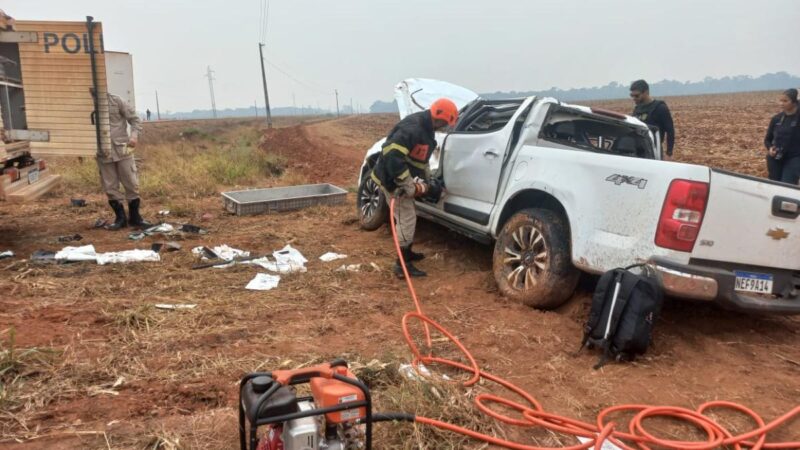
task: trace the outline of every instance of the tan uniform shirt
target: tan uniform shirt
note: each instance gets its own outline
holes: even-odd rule
[[[133,149],[129,148],[127,144],[131,138],[137,138],[142,129],[139,118],[134,109],[119,96],[108,94],[110,133],[112,145],[112,149],[106,149],[98,150],[98,158],[103,162],[116,162],[126,158],[132,157]],[[130,137],[128,133],[128,125],[130,125],[131,130]]]

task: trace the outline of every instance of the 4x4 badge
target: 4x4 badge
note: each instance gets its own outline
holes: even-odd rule
[[[768,230],[766,234],[772,238],[772,239],[777,240],[783,239],[788,237],[790,233],[782,229],[782,228],[777,227],[773,229]]]

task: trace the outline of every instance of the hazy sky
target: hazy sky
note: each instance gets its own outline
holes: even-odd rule
[[[800,19],[800,1],[794,0],[581,0],[441,0],[409,0],[398,2],[371,0],[270,0],[266,58],[289,75],[267,65],[271,104],[291,107],[294,93],[297,104],[334,108],[333,89],[339,89],[341,105],[352,101],[366,109],[375,99],[391,99],[393,83],[411,76],[444,79],[480,92],[592,86],[614,81],[627,82],[640,77],[653,81],[665,79],[696,80],[705,77],[785,71],[800,75],[797,38]],[[162,112],[211,108],[205,66],[215,69],[217,108],[264,105],[258,56],[260,0],[3,0],[1,7],[18,20],[84,20],[90,14],[103,23],[106,48],[133,53],[137,107],[155,109],[153,92],[158,89]]]

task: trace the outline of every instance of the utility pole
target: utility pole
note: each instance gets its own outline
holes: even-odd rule
[[[264,62],[263,51],[264,44],[259,42],[259,50],[261,67],[262,75],[263,88],[264,92],[266,109],[266,113],[268,128],[272,128],[272,121],[271,112],[268,94],[267,83],[266,79]]]
[[[258,117],[257,100],[254,100],[254,107],[256,119]]]
[[[207,66],[207,72],[206,76],[209,81],[209,87],[211,100],[213,117],[217,119],[217,113],[215,101],[214,88],[213,90],[214,72],[210,68],[210,66]]]
[[[335,89],[336,105],[337,118],[341,117],[340,116],[339,108],[338,95],[338,90]]]
[[[297,115],[297,109],[295,97],[295,93],[293,91],[292,95],[293,103],[293,110],[292,115]]]
[[[155,91],[155,95],[157,106],[157,119],[160,120],[161,120],[160,114],[160,110],[158,96],[157,90]]]

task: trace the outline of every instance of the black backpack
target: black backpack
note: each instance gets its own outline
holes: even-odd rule
[[[654,276],[651,276],[649,267],[645,265],[636,265],[625,268],[614,269],[603,274],[599,281],[593,296],[589,317],[584,329],[584,335],[581,348],[588,346],[589,348],[598,347],[602,349],[603,353],[594,368],[601,368],[609,359],[624,360],[633,360],[636,355],[645,353],[651,341],[654,324],[660,313],[663,301],[662,289]],[[641,276],[629,271],[636,267],[641,267],[644,272]]]

